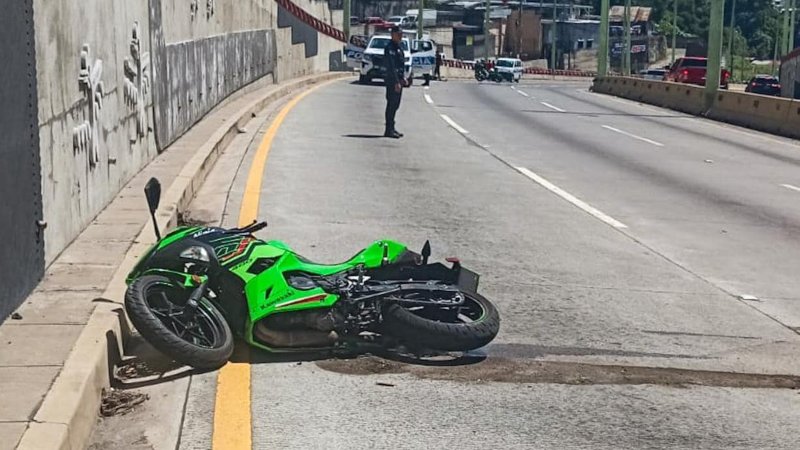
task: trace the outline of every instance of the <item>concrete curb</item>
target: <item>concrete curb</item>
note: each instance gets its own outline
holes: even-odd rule
[[[84,449],[96,423],[103,388],[110,385],[114,363],[119,360],[124,340],[130,336],[131,329],[127,320],[122,302],[118,300],[126,288],[125,278],[140,257],[154,242],[154,231],[149,220],[133,242],[104,292],[102,298],[108,301],[98,304],[78,338],[62,368],[16,448],[23,450],[66,449]],[[326,73],[290,82],[249,103],[231,116],[236,119],[226,123],[214,132],[209,140],[200,147],[165,191],[156,215],[163,233],[177,224],[178,213],[186,209],[219,156],[243,127],[259,111],[294,90],[310,85],[347,76],[346,73]]]

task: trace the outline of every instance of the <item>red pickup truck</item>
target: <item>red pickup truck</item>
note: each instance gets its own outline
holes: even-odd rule
[[[707,62],[707,58],[701,57],[684,57],[676,60],[671,67],[667,66],[668,71],[664,77],[664,81],[668,81],[705,86]],[[728,89],[728,84],[730,76],[730,72],[725,69],[721,69],[720,86],[723,89]]]

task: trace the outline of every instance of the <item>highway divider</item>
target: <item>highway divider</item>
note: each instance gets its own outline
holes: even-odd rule
[[[710,107],[706,104],[704,88],[700,86],[627,77],[596,77],[591,88],[593,92],[607,94],[700,116],[778,135],[794,138],[800,138],[800,102],[791,99],[723,90],[719,91]]]

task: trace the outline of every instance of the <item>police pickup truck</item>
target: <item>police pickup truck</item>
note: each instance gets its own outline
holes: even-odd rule
[[[348,67],[360,70],[359,83],[369,83],[374,79],[383,79],[385,75],[384,56],[384,50],[390,41],[390,35],[374,35],[369,41],[365,48],[360,47],[365,40],[364,36],[352,36],[346,51]],[[431,75],[435,65],[435,46],[431,40],[424,38],[419,40],[404,36],[400,44],[404,51],[405,58],[404,77],[410,81],[414,76]]]

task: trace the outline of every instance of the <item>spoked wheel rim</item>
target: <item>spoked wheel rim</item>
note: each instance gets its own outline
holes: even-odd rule
[[[145,300],[149,309],[153,314],[165,327],[179,338],[195,346],[208,349],[220,348],[225,342],[226,335],[223,326],[215,315],[211,313],[210,306],[207,299],[201,299],[192,313],[186,313],[185,303],[189,293],[185,290],[167,283],[158,283],[150,287],[146,293]]]
[[[400,302],[400,306],[409,312],[419,317],[429,320],[442,323],[459,324],[467,324],[477,322],[484,318],[487,313],[485,306],[480,302],[466,293],[460,293],[464,298],[463,304],[456,306],[434,305],[404,305]]]

